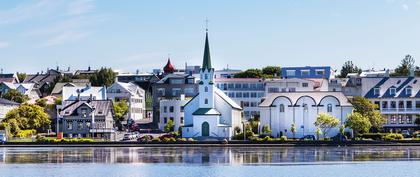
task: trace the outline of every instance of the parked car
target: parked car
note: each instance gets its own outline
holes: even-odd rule
[[[2,143],[6,142],[6,135],[2,133],[0,133],[0,143]]]
[[[135,133],[126,133],[125,135],[124,133],[123,141],[127,141],[135,139],[139,138],[136,136],[140,136]]]
[[[302,140],[316,140],[315,136],[313,135],[307,135],[301,138],[299,139]]]
[[[404,138],[408,138],[412,137],[412,136],[408,130],[402,130],[401,133],[402,134]]]

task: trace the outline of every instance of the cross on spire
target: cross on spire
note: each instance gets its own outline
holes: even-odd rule
[[[206,25],[206,32],[208,32],[208,25],[209,21],[207,17],[205,21]]]

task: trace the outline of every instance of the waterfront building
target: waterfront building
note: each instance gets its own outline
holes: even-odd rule
[[[260,112],[258,106],[262,99],[265,95],[265,90],[264,83],[263,79],[255,78],[215,78],[214,81],[217,88],[224,92],[224,94],[233,100],[239,105],[243,108],[243,114],[244,118],[249,119],[253,117],[260,117]]]
[[[181,95],[179,98],[167,99],[160,100],[160,105],[159,112],[160,114],[158,124],[159,129],[163,131],[166,124],[167,124],[169,120],[173,120],[174,126],[173,131],[178,131],[180,127],[184,126],[184,107],[188,100],[186,100],[184,95]]]
[[[145,117],[145,91],[134,83],[115,82],[115,83],[110,86],[107,90],[107,94],[108,98],[115,101],[119,101],[124,100],[128,103],[129,109],[127,114],[127,118],[135,121],[139,121]]]
[[[195,138],[206,138],[211,137],[220,139],[223,138],[230,139],[234,134],[234,128],[241,128],[241,116],[242,108],[222,91],[215,86],[214,79],[214,69],[211,64],[210,52],[207,31],[206,34],[203,62],[200,72],[199,92],[189,101],[185,104],[184,109],[185,122],[182,131],[182,136],[186,138],[194,137]]]
[[[0,122],[5,118],[7,113],[11,110],[18,107],[20,104],[6,99],[0,98]]]
[[[57,70],[51,69],[47,69],[47,72],[43,73],[43,72],[35,74],[28,74],[22,83],[31,83],[35,85],[32,87],[40,93],[40,97],[44,97],[50,95],[51,88],[50,90],[50,88],[56,79],[57,78],[63,75],[57,68]]]
[[[361,78],[361,95],[370,100],[377,105],[380,112],[387,120],[383,128],[387,131],[399,132],[402,130],[407,130],[411,131],[418,130],[419,126],[414,123],[416,118],[420,118],[420,77],[409,76],[407,77],[365,77]]]
[[[264,126],[269,126],[272,130],[271,135],[277,137],[283,135],[289,138],[294,136],[290,129],[293,123],[296,128],[295,136],[298,138],[308,135],[317,135],[315,134],[317,128],[314,124],[318,115],[321,113],[326,113],[332,115],[340,120],[340,124],[344,124],[348,115],[352,113],[353,107],[343,93],[339,92],[313,91],[315,92],[293,92],[273,93],[268,95],[263,102],[259,105],[261,110],[260,129]],[[331,130],[327,136],[331,137],[336,135],[339,131],[339,126]]]
[[[108,100],[75,100],[71,101],[63,101],[63,105],[61,110],[59,113],[59,117],[61,120],[61,127],[58,131],[63,132],[63,137],[74,138],[91,137],[112,140],[114,140],[115,136],[114,120],[113,116],[114,114],[113,105],[112,101]]]
[[[328,79],[328,80],[335,77],[335,73],[333,69],[329,66],[306,66],[304,67],[283,67],[282,70],[282,78],[319,78]]]

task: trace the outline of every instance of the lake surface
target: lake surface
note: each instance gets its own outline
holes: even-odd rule
[[[98,177],[110,176],[115,177],[143,176],[172,177],[205,177],[210,176],[225,177],[244,176],[257,177],[274,176],[297,177],[360,177],[411,177],[420,176],[420,147],[287,147],[265,148],[257,147],[235,148],[143,148],[139,147],[121,148],[0,148],[0,177],[15,177],[19,176],[42,177],[54,176],[61,177],[79,176]]]

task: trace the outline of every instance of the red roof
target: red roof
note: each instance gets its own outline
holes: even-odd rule
[[[163,67],[164,73],[173,73],[175,70],[174,66],[171,64],[170,59],[169,57],[168,60],[168,61],[164,68]]]

